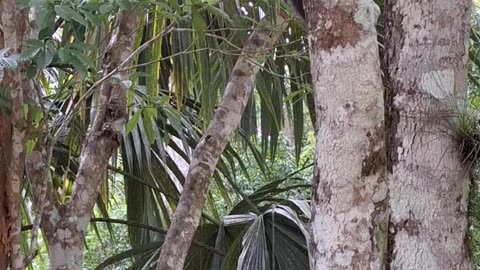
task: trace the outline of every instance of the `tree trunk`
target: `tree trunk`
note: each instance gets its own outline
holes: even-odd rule
[[[1,162],[2,168],[0,183],[5,196],[1,194],[0,227],[0,243],[0,247],[4,247],[0,252],[0,269],[5,259],[1,254],[7,252],[11,270],[24,269],[23,255],[21,249],[21,189],[24,169],[25,143],[27,136],[27,123],[24,118],[24,105],[29,103],[32,93],[30,83],[26,76],[26,65],[19,65],[14,72],[4,69],[5,75],[0,84],[0,91],[2,91],[2,98],[8,105],[0,110],[1,125],[1,151],[8,151],[2,153],[2,158],[7,158]],[[5,56],[21,53],[22,44],[28,32],[28,10],[20,9],[17,5],[17,1],[11,0],[0,1],[0,49],[9,49]],[[3,229],[8,228],[8,233]]]
[[[386,55],[387,95],[391,109],[389,114],[392,125],[389,131],[389,193],[390,215],[388,248],[389,252],[389,269],[469,269],[467,242],[467,229],[468,164],[462,161],[461,146],[457,145],[453,136],[445,131],[446,122],[450,120],[447,115],[465,101],[467,86],[467,69],[471,0],[444,0],[428,1],[406,0],[388,0],[386,4]]]
[[[55,232],[48,240],[50,269],[55,270],[73,270],[82,269],[84,250],[84,241],[85,233],[90,217],[87,218],[84,216],[77,217],[73,216],[81,228],[77,228],[75,223],[68,220],[65,215],[59,215],[60,220],[55,227]],[[95,201],[95,198],[91,200]]]
[[[387,186],[385,181],[386,167],[386,158],[384,132],[384,111],[383,90],[375,25],[380,12],[378,6],[371,0],[349,1],[333,1],[309,0],[304,2],[309,33],[310,57],[315,102],[317,139],[312,195],[313,268],[318,270],[333,269],[382,269],[386,245],[386,204]]]
[[[8,257],[10,246],[8,239],[8,232],[9,224],[8,209],[7,196],[8,192],[7,187],[7,178],[9,165],[8,162],[10,160],[9,156],[11,149],[11,131],[12,125],[6,114],[5,110],[10,108],[0,108],[0,270],[6,270],[9,261]]]
[[[50,258],[50,270],[73,270],[82,269],[83,257],[84,239],[104,174],[110,158],[119,146],[122,136],[123,127],[127,117],[126,97],[127,89],[123,81],[128,79],[129,74],[128,67],[131,63],[136,32],[138,30],[141,16],[139,7],[132,10],[124,10],[119,12],[109,45],[103,59],[104,75],[104,80],[100,87],[100,101],[94,122],[83,144],[79,159],[79,168],[75,180],[71,197],[64,205],[58,204],[54,195],[49,168],[51,159],[51,153],[54,142],[38,139],[36,148],[27,159],[28,174],[35,200],[40,202],[42,211],[40,223],[48,242]]]
[[[83,240],[88,226],[98,193],[109,159],[120,144],[123,128],[127,118],[126,94],[129,87],[124,88],[122,81],[128,79],[129,71],[117,72],[118,77],[109,79],[102,83],[100,91],[100,105],[91,129],[85,141],[79,158],[80,162],[71,197],[69,201],[59,209],[60,219],[55,225],[55,232],[49,240],[51,269],[73,270],[82,269],[83,259]],[[113,32],[111,40],[103,59],[104,76],[118,68],[129,66],[130,61],[124,64],[134,51],[135,34],[138,29],[141,16],[139,7],[132,10],[125,10],[120,12],[117,18],[116,27]]]
[[[231,139],[235,130],[239,124],[246,105],[253,89],[256,76],[260,68],[259,64],[255,62],[264,55],[265,51],[269,49],[278,38],[287,25],[286,19],[282,13],[275,20],[276,24],[273,28],[267,19],[262,20],[248,39],[242,55],[237,60],[226,88],[222,100],[214,114],[213,119],[203,137],[195,149],[181,196],[169,230],[163,245],[157,266],[157,270],[182,270],[183,266],[197,227],[199,223],[211,179],[218,161],[224,149]]]

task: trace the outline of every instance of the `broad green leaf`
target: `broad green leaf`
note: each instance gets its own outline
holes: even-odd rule
[[[154,107],[144,107],[143,110],[144,115],[147,117],[149,117],[153,119],[153,120],[157,119],[158,115],[158,109]]]
[[[37,47],[28,47],[20,54],[19,61],[28,61],[34,58],[42,49],[43,48]],[[43,47],[43,44],[42,45]]]
[[[28,39],[30,40],[26,40],[25,43],[27,47],[34,47],[43,48],[44,46],[44,42],[40,40],[34,39]]]
[[[74,50],[72,50],[69,52],[81,62],[81,63],[90,68],[95,69],[96,65],[95,64],[91,58],[78,51]]]
[[[137,110],[139,111],[136,111],[127,123],[126,126],[126,133],[128,134],[135,128],[142,113],[142,110]]]
[[[124,10],[128,10],[132,8],[132,3],[128,0],[115,0],[116,4],[122,9]]]
[[[96,15],[91,13],[90,11],[84,10],[81,9],[80,12],[91,24],[100,24],[101,22],[101,21],[100,17]]]
[[[82,74],[86,74],[87,71],[84,64],[78,57],[74,57],[70,52],[67,57],[67,62],[73,66],[76,71]]]
[[[56,5],[54,8],[56,14],[66,20],[72,20],[77,22],[85,26],[88,26],[88,23],[83,16],[78,13],[77,11],[73,10],[70,6],[66,5]]]
[[[68,50],[64,48],[60,48],[57,52],[57,54],[61,62],[64,63],[68,62],[69,58],[71,57],[70,54],[70,50]]]
[[[42,69],[46,67],[52,62],[53,58],[53,54],[48,50],[43,49],[37,56],[36,59],[37,68]]]
[[[153,129],[152,118],[151,116],[146,114],[144,108],[143,113],[143,119],[142,117],[143,122],[144,130],[147,136],[149,145],[152,145],[155,141],[155,133]]]
[[[232,19],[230,17],[225,11],[210,4],[209,4],[206,6],[208,11],[214,15],[218,17],[222,18],[232,24],[234,23]]]
[[[38,7],[38,15],[36,18],[35,23],[36,23],[39,30],[48,29],[49,29],[48,33],[53,31],[53,27],[55,20],[55,12],[50,5],[43,5]]]
[[[106,14],[113,10],[113,5],[110,3],[105,3],[100,6],[99,10],[101,14]]]
[[[167,116],[168,120],[174,129],[178,131],[178,132],[182,132],[181,115],[175,110],[168,107],[164,107],[164,112]]]

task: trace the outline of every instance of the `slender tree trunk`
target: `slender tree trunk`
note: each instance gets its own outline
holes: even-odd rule
[[[1,112],[1,143],[2,151],[8,151],[1,154],[5,159],[1,163],[7,167],[2,168],[0,183],[6,198],[1,193],[0,228],[0,242],[3,242],[4,249],[1,254],[6,250],[11,270],[24,269],[23,255],[21,249],[21,189],[24,169],[25,143],[27,135],[27,123],[24,118],[24,105],[29,103],[32,92],[30,83],[26,76],[26,65],[19,65],[15,71],[5,71],[5,75],[0,84],[0,91],[4,91],[1,96],[8,105]],[[0,49],[9,49],[5,56],[21,53],[22,44],[28,31],[28,10],[18,8],[17,1],[11,0],[0,1]],[[8,227],[8,233],[2,229],[3,225]],[[5,258],[0,255],[0,262]]]
[[[317,124],[317,135],[316,154],[312,194],[313,268],[318,270],[333,269],[382,269],[386,245],[386,204],[387,186],[385,181],[386,167],[386,158],[384,134],[384,113],[383,90],[375,25],[380,11],[372,0],[350,1],[341,0],[333,1],[309,0],[304,2],[309,34],[310,56]]]
[[[8,257],[10,246],[8,239],[9,218],[8,213],[8,207],[7,196],[8,192],[7,187],[7,178],[9,165],[8,162],[10,160],[9,156],[11,149],[11,130],[12,126],[5,111],[10,108],[0,108],[0,270],[6,270],[9,261]]]
[[[65,205],[59,205],[55,198],[50,175],[51,148],[54,142],[38,142],[37,148],[27,159],[29,175],[34,195],[41,204],[41,226],[45,233],[48,242],[50,254],[50,269],[67,269],[71,270],[82,269],[84,238],[100,186],[108,161],[120,143],[123,126],[126,120],[126,87],[122,80],[128,80],[128,71],[118,71],[130,64],[133,51],[134,36],[139,26],[140,8],[128,11],[121,11],[118,16],[109,46],[103,58],[104,75],[108,78],[101,85],[99,111],[82,148],[78,173],[75,181],[71,198]],[[6,212],[3,195],[0,199],[0,214],[7,214],[0,217],[0,228],[8,227],[8,233],[1,231],[0,260],[3,260],[2,253],[8,253],[12,269],[24,269],[24,261],[20,246],[21,220],[21,187],[24,174],[25,154],[25,144],[27,137],[27,122],[24,118],[24,105],[35,106],[31,83],[26,76],[26,65],[20,65],[15,72],[7,72],[0,86],[8,88],[7,98],[11,104],[8,109],[9,113],[7,122],[5,115],[1,115],[0,135],[10,134],[10,137],[1,137],[1,148],[7,147],[12,151],[5,153],[8,158],[7,170],[0,172],[0,183],[5,182],[5,191],[0,191],[6,193]],[[19,53],[27,30],[28,20],[28,11],[18,9],[14,0],[5,0],[0,3],[1,34],[1,48],[11,48],[12,53]],[[115,72],[115,77],[110,76]]]
[[[456,145],[455,138],[445,130],[448,112],[465,101],[467,86],[467,67],[471,0],[443,0],[427,1],[405,0],[387,0],[386,5],[386,71],[391,109],[390,116],[392,124],[389,136],[390,143],[389,156],[389,201],[391,212],[389,227],[389,269],[469,269],[467,242],[467,229],[468,164],[462,162],[461,146]]]
[[[100,93],[100,106],[91,129],[85,141],[79,158],[80,162],[71,197],[69,201],[59,209],[60,219],[55,225],[55,232],[49,240],[51,269],[65,269],[71,270],[82,269],[83,257],[84,238],[88,226],[98,193],[109,159],[120,144],[123,128],[127,118],[126,95],[128,89],[121,83],[114,81],[120,79],[120,81],[128,79],[128,71],[118,72],[119,77],[107,79],[101,86]],[[121,11],[118,16],[111,40],[103,59],[104,74],[106,75],[121,65],[133,53],[135,36],[141,17],[140,8],[127,11]]]
[[[181,196],[169,230],[163,245],[157,266],[157,270],[178,270],[183,269],[184,263],[196,230],[198,226],[212,176],[218,161],[224,149],[231,139],[235,130],[239,124],[246,105],[254,86],[255,79],[260,67],[257,62],[270,48],[279,37],[287,25],[286,19],[282,13],[276,19],[276,25],[272,27],[267,19],[262,20],[253,32],[245,45],[243,54],[237,60],[226,88],[222,100],[214,114],[213,119],[203,137],[193,152],[193,156]]]
[[[126,98],[128,87],[124,86],[123,80],[127,80],[129,73],[128,68],[123,71],[117,70],[127,67],[131,64],[131,56],[134,51],[134,42],[141,18],[140,7],[132,10],[120,11],[118,15],[109,45],[103,59],[104,75],[109,77],[100,85],[100,101],[94,122],[83,144],[79,159],[79,169],[75,180],[71,197],[64,205],[59,205],[54,195],[49,168],[53,142],[39,140],[35,149],[27,159],[27,169],[35,200],[44,205],[39,206],[42,210],[40,223],[48,242],[50,258],[50,270],[73,270],[82,269],[83,261],[84,238],[98,194],[99,189],[110,158],[119,146],[122,136],[123,127],[127,117]],[[115,71],[115,77],[110,76]]]

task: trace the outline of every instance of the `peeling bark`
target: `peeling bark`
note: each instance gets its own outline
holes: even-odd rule
[[[247,41],[242,55],[237,60],[226,88],[222,100],[214,114],[213,119],[193,153],[193,157],[189,169],[183,191],[178,204],[165,240],[163,244],[157,267],[158,270],[176,270],[183,269],[184,263],[200,219],[211,179],[218,161],[225,147],[231,140],[235,130],[239,124],[246,105],[254,86],[255,79],[260,67],[256,62],[273,44],[279,37],[287,25],[286,18],[282,13],[275,19],[276,25],[272,27],[267,19],[262,20],[253,32]]]
[[[393,124],[389,132],[389,205],[391,210],[389,228],[389,255],[387,269],[469,269],[468,255],[466,243],[467,231],[468,164],[461,162],[461,147],[456,144],[454,138],[445,129],[448,112],[464,101],[467,88],[467,71],[470,9],[471,1],[467,0],[452,1],[448,0],[419,1],[413,0],[387,0],[386,5],[386,42],[385,55],[388,86],[387,98],[390,108],[389,115]]]
[[[386,158],[384,132],[384,107],[377,38],[375,26],[380,10],[372,0],[338,1],[305,0],[304,4],[309,33],[310,55],[315,104],[317,139],[312,194],[313,269],[321,270],[330,269],[382,269],[385,260],[386,246],[386,227],[387,221],[386,206],[387,186],[385,181],[386,169]]]

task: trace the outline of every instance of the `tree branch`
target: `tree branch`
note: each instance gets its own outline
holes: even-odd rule
[[[94,121],[94,125],[87,137],[80,155],[80,163],[71,198],[66,204],[67,212],[69,216],[81,216],[89,221],[91,212],[95,203],[98,188],[103,178],[103,173],[107,166],[109,159],[118,146],[122,136],[122,129],[127,117],[126,108],[126,90],[112,78],[108,78],[101,84],[100,94],[103,98],[100,103],[104,110],[103,114],[97,113]],[[129,11],[121,11],[117,19],[117,28],[112,35],[112,39],[103,60],[104,71],[106,75],[116,70],[120,66],[130,64],[131,56],[133,52],[134,40],[131,35],[138,27],[140,19],[139,8]],[[124,72],[119,72],[119,80],[125,79],[129,75]],[[87,221],[82,228],[86,230]]]
[[[53,145],[44,142],[40,139],[35,148],[26,160],[26,168],[28,180],[29,180],[31,193],[33,197],[33,204],[36,209],[36,218],[33,229],[35,232],[40,225],[45,233],[48,240],[53,236],[56,224],[51,222],[57,218],[51,219],[52,215],[58,214],[59,205],[55,198],[51,176],[50,167],[53,149]]]
[[[1,207],[6,207],[8,212],[6,217],[1,217],[5,219],[8,225],[7,248],[10,252],[9,257],[10,265],[12,270],[17,270],[24,269],[21,247],[21,189],[23,177],[24,167],[25,148],[24,144],[26,140],[28,132],[28,126],[24,116],[23,106],[29,98],[32,93],[32,88],[26,74],[26,65],[18,65],[16,71],[6,72],[5,76],[0,83],[0,87],[8,89],[10,101],[8,120],[4,128],[11,130],[11,137],[5,139],[9,141],[10,146],[6,149],[8,158],[5,180],[0,182],[6,182],[7,206],[2,205]],[[21,51],[23,41],[25,40],[28,33],[28,11],[18,8],[16,0],[4,0],[0,2],[0,24],[2,27],[0,33],[0,49],[8,49],[17,54]]]
[[[61,124],[54,137],[57,138],[68,126],[76,113],[82,105],[84,100],[90,97],[97,88],[107,82],[114,75],[118,73],[121,74],[130,69],[128,67],[130,63],[134,56],[144,51],[149,46],[142,46],[133,51],[119,64],[108,72],[100,79],[92,84],[88,89],[78,100],[75,104],[70,111],[66,112],[66,116],[64,120]],[[150,40],[145,43],[150,45],[150,44],[157,39],[162,37],[171,32],[173,28],[173,24]],[[108,49],[106,55],[109,54]]]
[[[183,191],[163,246],[157,266],[157,270],[172,270],[183,269],[184,262],[198,226],[212,176],[221,154],[232,137],[239,124],[246,105],[253,89],[256,76],[260,69],[260,65],[255,65],[250,59],[263,58],[265,50],[272,47],[288,24],[284,14],[279,14],[275,20],[276,24],[273,28],[267,19],[262,20],[247,41],[244,52],[237,60],[226,88],[225,93],[220,104],[215,112],[213,119],[204,135],[195,149]]]
[[[127,87],[122,86],[122,82],[128,78],[128,72],[117,72],[119,67],[131,64],[132,55],[134,51],[134,35],[140,24],[141,16],[141,9],[137,7],[130,10],[119,11],[110,41],[102,61],[104,74],[103,78],[95,83],[80,99],[90,95],[100,86],[99,112],[97,112],[92,127],[83,143],[82,149],[79,156],[79,165],[70,199],[57,211],[59,218],[56,222],[55,233],[48,241],[50,253],[56,255],[50,259],[50,269],[80,269],[83,262],[83,250],[85,235],[99,191],[109,160],[119,145],[122,137],[123,127],[127,117]],[[72,117],[73,113],[81,102],[81,99],[71,111],[53,139],[54,143],[57,137],[67,126]]]

